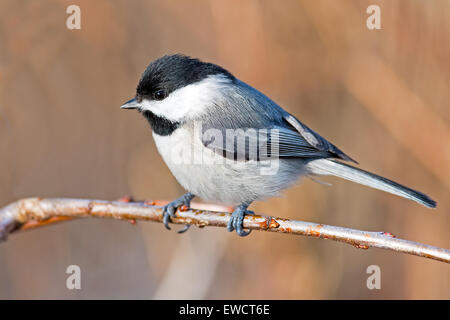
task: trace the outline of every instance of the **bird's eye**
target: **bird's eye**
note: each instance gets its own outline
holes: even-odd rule
[[[163,100],[166,96],[166,92],[163,90],[160,90],[156,91],[153,95],[154,99],[157,100]]]

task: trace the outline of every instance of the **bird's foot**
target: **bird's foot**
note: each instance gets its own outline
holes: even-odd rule
[[[251,230],[245,231],[244,232],[243,225],[243,221],[246,214],[254,214],[254,212],[247,209],[249,205],[250,204],[242,204],[238,206],[237,206],[232,214],[232,216],[228,222],[227,226],[227,230],[231,233],[234,229],[238,235],[242,237],[247,236],[251,233]]]
[[[176,217],[176,212],[178,208],[182,206],[186,206],[188,209],[190,206],[191,200],[195,197],[194,195],[190,193],[186,193],[186,194],[164,206],[163,211],[163,223],[166,228],[166,229],[171,230],[170,225],[169,227],[169,222],[171,222],[171,217]],[[184,228],[178,231],[178,233],[183,233],[189,229],[190,225],[188,223]]]

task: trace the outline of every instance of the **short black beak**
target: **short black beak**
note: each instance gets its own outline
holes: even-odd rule
[[[120,108],[123,109],[137,109],[139,108],[138,104],[136,100],[136,98],[134,98],[130,100],[123,104]]]

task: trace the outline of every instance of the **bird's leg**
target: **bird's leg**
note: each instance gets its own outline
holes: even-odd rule
[[[247,231],[243,231],[243,221],[246,214],[254,214],[254,212],[247,209],[251,203],[243,203],[236,207],[227,225],[227,230],[231,233],[234,229],[238,235],[242,237],[247,236],[251,233],[251,230]]]
[[[191,200],[196,196],[191,193],[186,193],[186,194],[175,200],[164,206],[163,211],[163,222],[165,227],[169,230],[172,230],[169,226],[169,222],[171,222],[171,217],[176,217],[176,213],[177,209],[183,205],[184,205],[189,208],[190,206]],[[178,232],[178,233],[182,233],[188,230],[190,226],[190,225],[187,224],[184,228],[179,231]]]

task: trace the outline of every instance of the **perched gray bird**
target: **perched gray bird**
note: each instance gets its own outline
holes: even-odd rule
[[[159,152],[173,174],[188,193],[164,207],[164,225],[169,229],[168,224],[180,205],[189,206],[193,197],[198,196],[206,200],[236,206],[228,225],[228,231],[236,230],[238,235],[245,236],[251,232],[243,230],[243,221],[245,214],[253,214],[247,208],[254,201],[277,195],[297,181],[300,176],[332,175],[407,198],[431,208],[436,207],[436,202],[424,194],[377,175],[341,162],[350,161],[357,163],[331,143],[312,130],[263,94],[235,77],[230,72],[219,66],[178,54],[165,56],[150,63],[140,79],[134,98],[122,105],[123,109],[136,109],[148,120]]]

